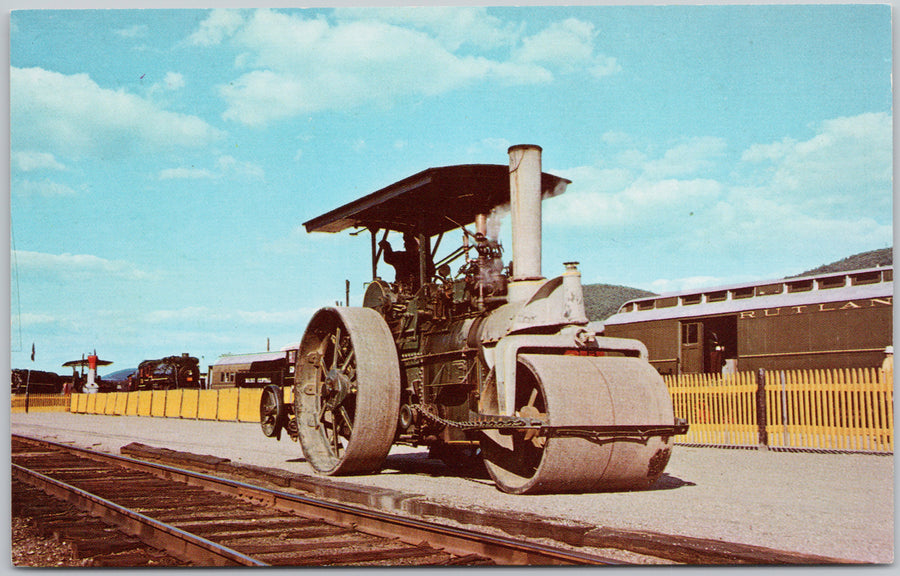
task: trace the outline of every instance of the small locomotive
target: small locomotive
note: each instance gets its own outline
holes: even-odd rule
[[[185,352],[178,356],[169,356],[161,359],[145,360],[140,363],[129,385],[129,390],[166,390],[182,388],[201,388],[199,365],[199,360],[195,357],[190,356]]]

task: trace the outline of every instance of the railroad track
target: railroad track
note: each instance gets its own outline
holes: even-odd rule
[[[264,488],[191,471],[14,435],[12,439],[12,472],[15,483],[25,483],[77,507],[160,550],[164,550],[179,561],[202,566],[249,565],[391,565],[476,565],[483,564],[566,565],[623,564],[607,557],[406,518],[393,514]],[[127,537],[105,535],[93,538],[128,541]]]
[[[547,565],[552,564],[662,564],[725,565],[852,564],[852,561],[717,540],[597,526],[505,513],[495,510],[458,510],[413,498],[401,507],[402,494],[385,494],[324,479],[285,474],[280,471],[237,464],[224,459],[132,444],[121,450],[142,460],[99,453],[56,443],[13,435],[13,474],[68,499],[78,499],[54,484],[65,481],[86,490],[92,486],[135,513],[169,524],[161,536],[147,537],[151,530],[138,524],[122,529],[127,534],[139,534],[158,549],[175,549],[172,560],[151,559],[152,563],[185,562],[201,565],[223,565],[241,563],[340,565],[371,564],[400,565],[489,564]],[[447,527],[447,520],[461,524],[516,535],[511,538]],[[176,533],[194,531],[193,538],[210,541],[192,552]],[[263,488],[243,481],[290,487],[304,495]],[[443,525],[406,518],[410,511],[418,517],[445,518]],[[216,558],[207,549],[222,545],[233,557]],[[88,503],[95,516],[112,516],[101,505]],[[214,503],[207,508],[190,499],[213,499]],[[95,471],[80,469],[71,462],[85,461]],[[296,529],[279,523],[288,521],[298,522]],[[122,565],[117,558],[109,558],[110,565]],[[221,474],[240,480],[226,480]]]
[[[38,488],[14,478],[11,485],[13,528],[12,562],[14,566],[78,566],[133,567],[185,566],[190,564],[151,546],[132,536],[126,534],[68,503],[47,494]]]

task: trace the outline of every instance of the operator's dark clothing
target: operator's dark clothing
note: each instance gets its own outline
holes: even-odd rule
[[[418,254],[414,251],[403,251],[395,252],[388,244],[384,248],[384,261],[395,268],[396,275],[395,282],[403,284],[413,287],[413,293],[418,289],[419,279],[419,267]]]
[[[410,288],[413,293],[417,292],[420,287],[419,268],[419,256],[415,243],[406,243],[406,251],[394,252],[389,243],[385,241],[380,244],[384,251],[384,261],[394,267],[396,275],[395,282]],[[428,259],[426,266],[426,280],[434,275],[434,264]]]

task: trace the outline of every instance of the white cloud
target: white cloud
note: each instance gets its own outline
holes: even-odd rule
[[[774,262],[794,256],[823,254],[823,256],[805,260],[825,264],[830,256],[840,258],[862,251],[891,245],[893,227],[889,214],[886,221],[878,222],[870,215],[859,216],[842,211],[825,215],[808,210],[804,204],[785,197],[768,197],[766,191],[753,188],[733,188],[726,199],[711,209],[705,234],[683,234],[683,246],[685,250],[709,250],[704,244],[712,237],[717,245],[728,252],[738,248],[749,254],[759,254],[761,258],[769,258]]]
[[[110,90],[99,87],[87,74],[66,75],[38,68],[22,68],[10,67],[12,149],[51,151],[54,155],[77,159],[86,156],[119,157],[134,152],[154,153],[207,145],[221,137],[222,133],[197,117],[165,111],[150,101],[122,90]]]
[[[179,73],[173,72],[168,72],[163,80],[163,84],[166,89],[171,90],[176,90],[184,87],[185,83],[183,75]]]
[[[303,326],[316,310],[311,308],[302,308],[290,310],[267,311],[261,310],[225,310],[206,307],[187,307],[179,309],[150,311],[144,315],[143,321],[150,324],[202,323],[207,324],[212,322],[243,326],[258,325],[266,325]]]
[[[23,172],[43,170],[61,170],[66,169],[64,165],[57,161],[53,154],[29,150],[23,151],[11,151],[11,163],[14,168]]]
[[[813,138],[803,141],[787,138],[777,142],[750,147],[742,156],[743,161],[771,174],[770,182],[764,192],[767,196],[788,197],[812,214],[825,215],[842,213],[860,215],[871,211],[875,205],[888,215],[891,210],[891,195],[884,192],[892,189],[893,150],[892,145],[892,117],[885,113],[870,113],[851,117],[843,117],[822,122]]]
[[[13,180],[11,184],[11,193],[18,196],[38,196],[47,197],[70,196],[76,195],[76,191],[68,186],[49,179],[45,179],[38,181],[26,180]]]
[[[114,33],[119,36],[126,38],[132,38],[145,37],[148,35],[149,29],[147,25],[140,24],[142,25],[136,25],[126,28],[114,30]]]
[[[478,58],[459,58],[442,48],[438,42],[422,33],[379,22],[354,22],[333,26],[322,20],[307,20],[261,9],[235,37],[235,41],[252,52],[245,62],[255,68],[219,90],[229,105],[224,117],[250,125],[262,125],[280,118],[327,109],[351,107],[367,102],[388,102],[393,97],[404,94],[438,94],[484,76],[490,65],[488,61]]]
[[[502,138],[486,138],[472,144],[467,148],[466,153],[470,156],[478,158],[491,157],[505,157],[511,144],[509,140]]]
[[[194,45],[205,46],[211,46],[220,44],[224,39],[233,35],[243,22],[243,17],[239,11],[228,9],[213,9],[209,17],[201,23],[198,29],[188,38],[188,42]]]
[[[697,138],[683,144],[678,145],[666,151],[662,158],[647,162],[643,169],[646,178],[654,179],[676,177],[711,172],[723,155],[726,146],[725,141],[719,138],[706,137]]]
[[[891,221],[892,160],[891,117],[886,114],[865,114],[855,117],[822,121],[817,134],[805,141],[787,138],[777,142],[752,146],[744,152],[734,172],[728,164],[727,143],[719,138],[696,138],[673,147],[654,158],[635,148],[624,148],[609,155],[615,158],[613,170],[600,165],[576,167],[563,173],[574,181],[566,195],[566,201],[549,203],[544,209],[550,223],[609,226],[621,229],[646,230],[651,226],[665,225],[654,234],[685,235],[672,229],[677,217],[693,214],[710,235],[713,230],[727,238],[734,232],[748,233],[748,226],[754,225],[753,233],[764,234],[767,227],[774,231],[791,230],[792,222],[820,223],[819,229],[842,228],[841,222],[857,223],[871,213],[883,215],[877,234],[880,238]],[[632,139],[618,133],[603,139],[609,146],[631,146]],[[728,182],[707,176],[730,174],[741,181]]]
[[[671,179],[659,180],[639,179],[631,182],[625,188],[613,193],[603,192],[603,186],[592,187],[596,182],[579,181],[577,188],[566,193],[565,201],[548,203],[545,208],[545,217],[548,224],[559,224],[597,227],[601,229],[628,229],[645,232],[652,231],[678,217],[688,216],[699,207],[714,203],[724,190],[720,183],[707,179],[681,180]],[[620,181],[630,178],[628,173],[600,169],[596,174],[609,176]]]
[[[767,144],[754,144],[743,153],[741,161],[748,162],[779,161],[788,155],[789,151],[798,145],[795,139],[790,138],[786,138],[781,141]]]
[[[23,328],[56,323],[59,320],[55,317],[47,314],[30,313],[24,312],[11,318],[11,322],[18,322],[19,326]]]
[[[474,7],[430,6],[426,7],[385,7],[381,8],[351,7],[338,8],[335,13],[340,20],[362,20],[371,19],[394,24],[410,26],[434,35],[435,39],[449,50],[454,51],[466,45],[489,49],[514,45],[521,32],[522,26],[511,23],[505,23],[500,19],[491,15],[486,7]]]
[[[570,18],[564,21],[552,23],[545,29],[532,36],[523,38],[521,46],[514,54],[514,60],[531,64],[540,64],[558,68],[565,73],[572,73],[587,69],[595,78],[610,75],[622,70],[614,58],[595,54],[594,45],[595,31],[592,23]]]
[[[176,322],[194,322],[210,320],[213,315],[212,310],[206,307],[186,307],[181,309],[169,310],[159,310],[151,311],[145,314],[143,320],[148,323],[153,324],[170,324]]]
[[[208,179],[216,177],[213,173],[206,169],[178,167],[180,168],[171,168],[162,170],[159,175],[159,180],[188,179]]]
[[[686,291],[719,286],[727,284],[737,283],[735,281],[712,276],[693,276],[693,277],[666,279],[661,279],[652,281],[648,290],[659,294],[674,292]]]
[[[234,312],[235,317],[246,324],[253,325],[282,325],[290,327],[304,326],[306,322],[316,310],[315,308],[302,308],[291,310],[263,311],[243,311],[239,310]]]
[[[14,255],[20,277],[30,274],[50,274],[78,278],[91,277],[99,280],[113,278],[132,280],[144,280],[151,276],[128,262],[109,260],[92,255],[54,254],[17,250]]]
[[[223,155],[216,160],[215,170],[193,167],[180,167],[163,169],[158,176],[160,180],[183,179],[213,179],[236,176],[254,179],[264,179],[264,169],[255,163],[240,161],[229,155]]]
[[[476,44],[504,47],[508,57],[495,59],[463,53],[462,29],[484,11],[461,11],[449,8],[436,11],[427,10],[403,12],[391,9],[372,11],[342,10],[334,24],[323,17],[311,18],[259,9],[230,35],[235,45],[244,50],[235,60],[236,67],[247,69],[241,76],[218,89],[228,105],[224,118],[252,126],[262,126],[280,119],[328,109],[344,109],[370,103],[387,105],[404,96],[433,96],[462,88],[476,82],[492,81],[510,84],[529,84],[552,81],[555,71],[605,75],[619,69],[614,60],[595,54],[593,26],[574,19],[550,24],[546,30],[520,40],[523,28],[504,25],[497,18],[487,18],[478,29]],[[451,24],[460,28],[455,32],[439,26],[440,14],[447,14]]]
[[[264,170],[258,165],[254,163],[240,161],[230,156],[226,155],[220,157],[217,161],[217,167],[225,174],[241,176],[256,179],[264,179]]]

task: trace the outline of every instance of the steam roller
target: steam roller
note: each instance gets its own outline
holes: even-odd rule
[[[483,465],[500,491],[517,494],[650,489],[666,468],[675,435],[687,433],[687,423],[674,417],[671,397],[661,377],[649,363],[646,346],[635,340],[602,337],[590,324],[585,312],[580,273],[575,262],[566,262],[560,275],[547,280],[541,271],[541,203],[563,193],[570,181],[541,171],[541,147],[525,144],[509,148],[509,165],[467,165],[430,168],[304,223],[309,232],[369,231],[373,271],[360,307],[332,306],[315,312],[300,342],[294,372],[293,404],[267,395],[261,405],[261,422],[267,437],[285,428],[317,472],[327,475],[368,474],[381,470],[393,445],[428,446],[431,456],[455,468]],[[506,266],[495,226],[500,211],[509,212],[512,223],[512,261]],[[446,232],[460,232],[462,243],[441,256],[439,248]],[[378,263],[383,261],[395,266],[394,282],[379,276]],[[405,252],[391,250],[389,233],[403,234]]]

